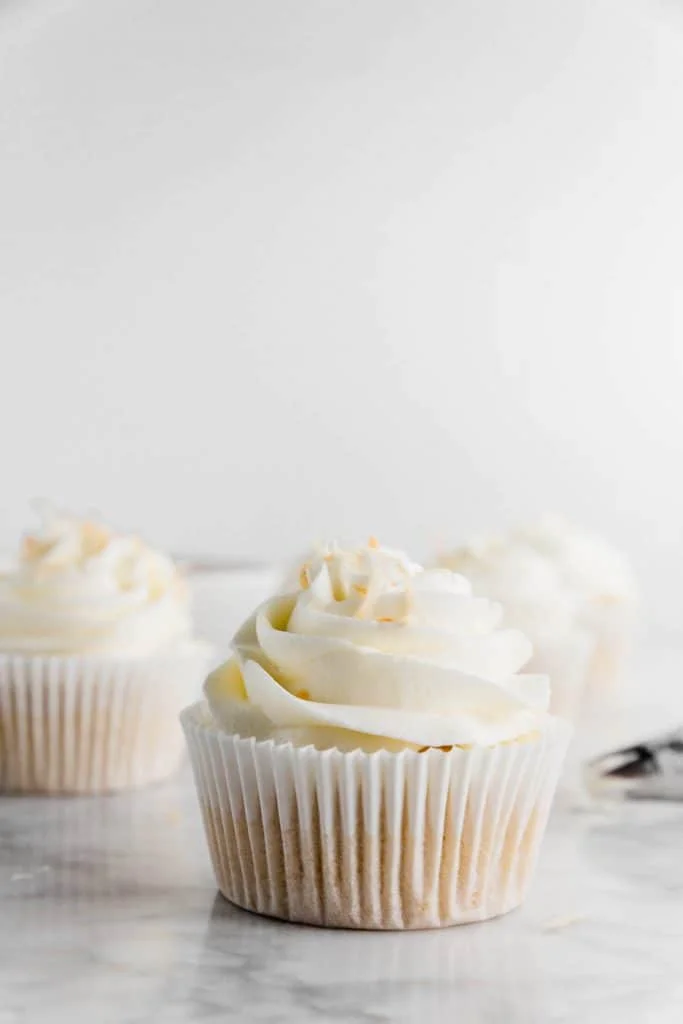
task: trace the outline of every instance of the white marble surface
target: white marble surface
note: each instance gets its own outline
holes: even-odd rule
[[[557,811],[551,823],[533,892],[524,907],[501,920],[438,932],[378,934],[324,931],[263,920],[234,909],[216,895],[188,772],[171,784],[139,794],[102,799],[62,800],[3,798],[0,803],[0,1024],[57,1024],[79,1020],[102,1024],[201,1021],[366,1024],[451,1021],[461,1024],[593,1024],[680,1024],[683,1009],[683,804],[631,803],[574,815]],[[650,716],[665,715],[661,701]]]

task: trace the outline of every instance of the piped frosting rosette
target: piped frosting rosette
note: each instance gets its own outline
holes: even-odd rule
[[[266,601],[253,615],[234,638],[235,661],[209,678],[206,691],[215,718],[230,731],[254,728],[262,736],[269,722],[274,735],[305,740],[309,730],[311,743],[348,747],[350,733],[360,746],[383,744],[383,740],[414,747],[489,744],[510,740],[533,730],[549,705],[548,677],[519,672],[532,654],[531,644],[519,630],[499,628],[503,610],[496,602],[474,597],[467,579],[444,569],[425,570],[393,552],[370,547],[349,552],[333,548],[302,570],[302,590]]]
[[[0,574],[0,650],[30,654],[90,654],[141,655],[189,640],[192,627],[187,587],[172,560],[134,536],[115,534],[98,522],[59,514],[45,507],[40,530],[24,536],[17,561]]]

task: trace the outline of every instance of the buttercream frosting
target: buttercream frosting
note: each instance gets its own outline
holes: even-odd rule
[[[634,601],[637,597],[637,585],[634,572],[629,561],[622,553],[599,536],[576,527],[558,516],[547,516],[536,523],[514,530],[511,535],[511,542],[525,544],[552,562],[566,587],[590,600],[605,601]]]
[[[397,552],[382,549],[373,541],[366,547],[348,550],[331,545],[302,567],[297,591],[272,598],[259,607],[233,639],[234,657],[210,676],[204,689],[214,716],[227,730],[241,735],[272,736],[330,746],[398,747],[491,744],[511,740],[540,727],[550,701],[548,677],[522,674],[520,670],[532,654],[531,644],[519,630],[500,628],[502,609],[496,602],[473,596],[471,585],[464,577],[445,569],[425,570]]]
[[[136,655],[159,651],[191,638],[191,619],[187,588],[170,557],[148,547],[138,537],[117,535],[99,523],[44,510],[41,529],[24,537],[17,560],[0,574],[0,650],[28,654],[99,654]]]

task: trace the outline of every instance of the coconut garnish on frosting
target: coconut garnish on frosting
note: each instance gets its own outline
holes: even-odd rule
[[[381,573],[388,573],[390,582],[409,579],[411,573],[420,567],[409,561],[401,552],[381,546],[376,537],[371,536],[365,546],[345,549],[336,542],[315,545],[297,573],[300,589],[308,589],[312,579],[316,577],[323,566],[327,566],[333,590],[339,601],[347,597],[352,589],[364,599],[372,589],[372,580],[381,584]],[[283,587],[283,592],[295,589],[290,583]]]
[[[300,740],[310,733],[311,743],[344,746],[350,733],[378,744],[422,747],[498,743],[530,733],[546,714],[549,695],[548,678],[519,673],[532,654],[531,644],[519,630],[499,628],[503,609],[494,602],[474,596],[466,578],[444,569],[425,570],[400,553],[380,547],[374,539],[363,548],[345,549],[333,544],[323,549],[304,566],[306,586],[269,600],[258,609],[233,639],[234,658],[208,678],[205,691],[215,718],[229,730],[244,735],[286,737],[295,731]]]

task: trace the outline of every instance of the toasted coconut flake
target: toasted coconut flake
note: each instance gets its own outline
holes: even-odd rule
[[[299,582],[301,589],[308,589],[310,585],[309,570],[309,563],[305,563],[301,568],[299,574]]]
[[[46,546],[37,538],[29,535],[24,537],[22,543],[22,554],[24,558],[30,561],[41,556],[47,550]]]
[[[372,549],[378,549],[380,546],[378,539],[373,535],[370,535],[368,542],[368,547]]]
[[[83,522],[82,530],[84,545],[89,553],[96,554],[104,550],[111,538],[111,534],[109,530],[98,523],[90,521]]]

